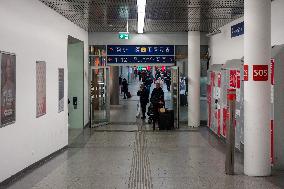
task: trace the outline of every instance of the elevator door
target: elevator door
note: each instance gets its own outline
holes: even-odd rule
[[[90,109],[91,117],[90,115],[91,123],[91,127],[93,127],[108,124],[110,120],[110,104],[109,83],[109,67],[108,67],[102,66],[104,67],[91,67],[91,72],[90,93]]]
[[[175,128],[179,128],[180,110],[180,80],[179,67],[175,66],[173,67],[171,67],[171,83],[172,87],[171,88],[171,95],[172,107],[174,111],[174,120]]]

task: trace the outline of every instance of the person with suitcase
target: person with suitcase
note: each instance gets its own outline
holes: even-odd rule
[[[166,85],[167,87],[167,89],[170,93],[171,79],[170,75],[167,75],[164,80],[165,80]]]
[[[161,87],[159,82],[156,82],[156,88],[154,88],[152,92],[150,101],[153,106],[153,121],[152,119],[153,123],[153,130],[155,130],[155,124],[159,119],[159,109],[163,107],[164,107],[165,103],[164,98],[164,92]]]

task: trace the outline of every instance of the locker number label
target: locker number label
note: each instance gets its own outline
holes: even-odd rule
[[[256,81],[268,81],[269,75],[268,65],[253,65],[253,80]]]

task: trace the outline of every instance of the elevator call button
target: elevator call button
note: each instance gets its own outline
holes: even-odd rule
[[[269,75],[268,65],[253,65],[253,80],[256,81],[268,81]]]

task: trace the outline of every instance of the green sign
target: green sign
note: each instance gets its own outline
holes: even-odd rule
[[[119,33],[119,39],[129,39],[129,33]]]

